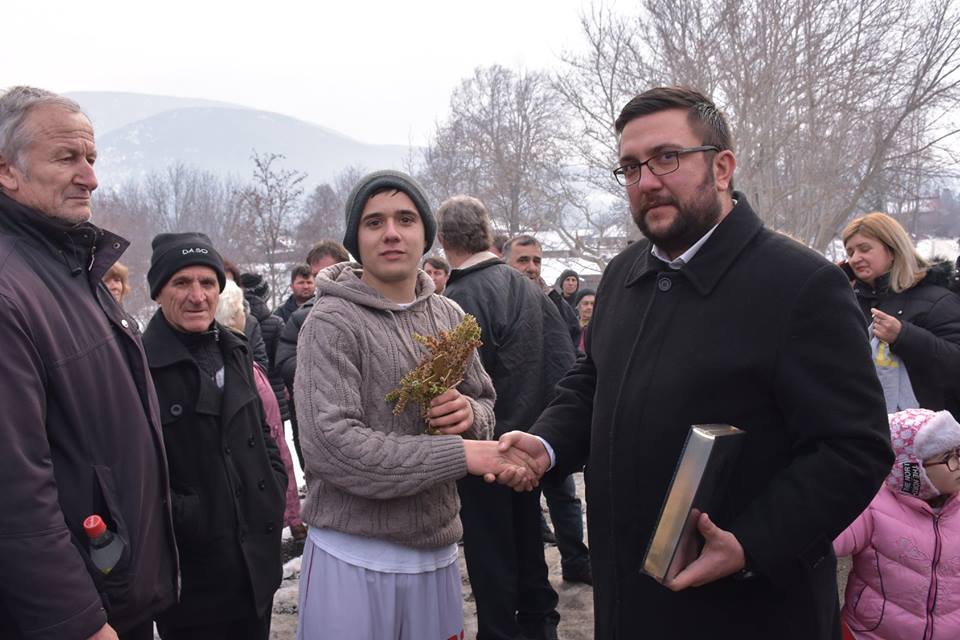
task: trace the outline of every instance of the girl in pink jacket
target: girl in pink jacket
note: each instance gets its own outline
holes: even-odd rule
[[[960,503],[956,496],[960,486],[960,426],[949,412],[911,409],[889,415],[892,445],[897,455],[893,469],[871,504],[833,543],[837,557],[853,554],[853,566],[848,579],[842,616],[844,622],[857,640],[955,640],[960,637]]]

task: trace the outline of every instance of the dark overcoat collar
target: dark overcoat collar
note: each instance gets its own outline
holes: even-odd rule
[[[5,194],[0,193],[0,232],[12,233],[25,238],[31,243],[44,249],[61,260],[74,277],[86,272],[91,283],[97,284],[106,272],[119,258],[129,245],[127,240],[111,232],[104,230],[89,222],[72,225],[53,219],[42,213],[17,202]]]
[[[507,264],[500,258],[491,258],[463,269],[453,269],[450,273],[448,283],[452,283],[469,274],[489,267],[498,264]]]
[[[200,384],[195,408],[200,413],[211,415],[220,414],[225,425],[245,405],[258,397],[246,340],[220,324],[214,324],[224,362],[225,376],[222,405],[220,399],[204,391],[210,388]],[[176,365],[185,365],[191,367],[199,377],[200,369],[187,348],[177,337],[162,313],[162,309],[157,309],[143,335],[143,342],[151,369],[159,370]]]
[[[173,329],[163,316],[162,309],[158,308],[148,324],[142,338],[144,346],[149,358],[151,368],[162,368],[185,361],[194,361],[187,347],[176,336]],[[215,321],[213,330],[217,331],[221,349],[225,362],[232,351],[238,348],[246,348],[243,340]]]
[[[732,210],[721,222],[710,237],[690,262],[676,272],[686,277],[702,297],[708,295],[715,287],[739,255],[763,228],[763,224],[742,193],[734,192],[737,203]],[[646,249],[641,251],[625,281],[627,287],[663,271],[672,271],[664,262],[651,253],[649,241],[645,241]]]

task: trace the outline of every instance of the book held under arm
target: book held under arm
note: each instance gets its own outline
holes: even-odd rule
[[[720,424],[692,425],[689,432],[656,526],[642,563],[642,571],[662,583],[671,580],[698,556],[703,543],[697,528],[697,519],[702,511],[710,514],[721,502],[731,472],[736,464],[742,446],[744,431],[730,425]]]

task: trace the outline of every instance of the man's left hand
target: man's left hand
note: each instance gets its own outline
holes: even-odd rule
[[[432,400],[427,416],[431,428],[439,434],[450,435],[458,435],[464,433],[473,425],[474,417],[472,406],[465,396],[455,389],[451,388]]]
[[[671,590],[678,591],[691,587],[698,587],[736,573],[745,567],[745,553],[737,538],[730,532],[721,529],[710,520],[708,514],[702,513],[697,520],[698,530],[706,541],[699,557],[695,560],[670,581],[664,584]]]

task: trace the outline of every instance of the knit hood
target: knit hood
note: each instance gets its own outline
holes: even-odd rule
[[[565,269],[560,275],[555,282],[554,289],[566,299],[569,297],[565,295],[562,286],[565,279],[571,276],[576,277],[578,282],[578,291],[582,284],[582,280],[577,272],[571,269]],[[569,298],[571,299],[577,294],[576,290]]]
[[[273,315],[263,299],[248,289],[244,289],[244,297],[250,307],[250,313],[260,322]]]
[[[362,264],[345,262],[330,266],[318,272],[315,279],[316,293],[317,297],[324,296],[338,297],[360,305],[375,309],[391,311],[401,311],[407,308],[413,309],[428,300],[435,291],[435,286],[431,278],[418,269],[414,303],[409,306],[402,305],[390,300],[361,280],[363,269]]]
[[[960,426],[948,411],[936,412],[924,409],[909,409],[889,415],[891,441],[896,457],[893,468],[886,479],[886,484],[895,494],[904,493],[925,500],[938,496],[940,493],[930,481],[922,464],[924,460],[940,455],[960,446]]]

